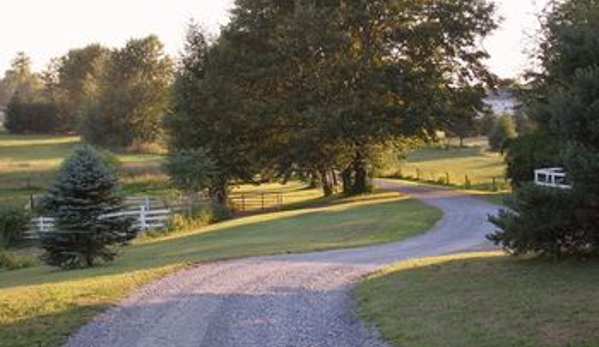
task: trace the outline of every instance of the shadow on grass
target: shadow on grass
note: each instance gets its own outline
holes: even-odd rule
[[[114,263],[90,269],[67,271],[63,271],[47,267],[39,267],[0,274],[0,288],[5,288],[41,284],[55,284],[68,281],[81,280],[173,266],[211,261],[253,256],[308,252],[357,247],[396,241],[422,231],[410,220],[408,225],[399,218],[419,209],[413,204],[421,204],[412,200],[393,200],[364,204],[356,203],[336,206],[333,210],[318,208],[247,217],[210,226],[189,234],[178,234],[125,247]],[[431,208],[425,210],[422,223],[425,229],[436,220],[437,211]]]

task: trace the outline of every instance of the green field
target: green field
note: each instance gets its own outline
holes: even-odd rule
[[[384,337],[395,346],[404,347],[599,347],[599,263],[595,261],[581,262],[561,262],[538,260],[526,260],[509,257],[499,253],[473,253],[417,260],[399,263],[369,277],[359,285],[356,294],[360,303],[360,312],[363,318],[375,324]]]
[[[70,153],[74,146],[81,141],[78,137],[68,136],[12,135],[0,134],[0,205],[23,205],[32,194],[37,194],[44,190],[52,180],[56,171],[60,164]],[[143,189],[153,190],[165,189],[164,180],[160,173],[161,155],[126,153],[115,154],[122,164],[122,173],[126,192],[134,192]]]
[[[461,187],[465,186],[467,176],[471,184],[471,188],[477,190],[493,190],[493,179],[495,179],[497,191],[509,189],[509,185],[505,180],[505,164],[501,154],[488,152],[485,139],[477,138],[467,140],[464,147],[453,146],[445,148],[440,146],[428,146],[420,148],[412,152],[405,161],[401,162],[398,167],[387,169],[382,175],[389,177],[398,177],[410,179],[417,179],[431,183],[438,182],[446,184],[449,177],[449,185]]]
[[[214,260],[268,254],[277,254],[362,246],[404,239],[427,230],[441,217],[441,212],[396,193],[383,193],[355,199],[338,201],[334,205],[246,217],[218,224],[187,234],[177,234],[161,239],[139,241],[123,250],[119,258],[112,264],[87,270],[61,271],[43,266],[10,272],[0,271],[0,346],[12,347],[49,346],[59,346],[67,336],[100,311],[145,283],[189,264]]]

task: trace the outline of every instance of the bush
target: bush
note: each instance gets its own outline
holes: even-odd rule
[[[4,125],[9,132],[15,134],[37,133],[46,134],[52,134],[59,131],[60,123],[58,110],[55,105],[51,103],[38,101],[25,103],[21,101],[19,97],[15,95],[7,107],[6,118]]]
[[[4,208],[0,210],[0,247],[12,247],[21,245],[25,240],[25,234],[27,231],[31,220],[31,216],[25,209],[13,208]]]
[[[517,137],[516,126],[514,120],[512,116],[507,114],[498,118],[491,133],[489,138],[489,142],[490,146],[493,151],[499,151],[503,152],[508,146],[510,142]]]
[[[576,194],[569,190],[541,187],[528,183],[518,189],[515,197],[506,201],[508,209],[500,212],[499,216],[491,216],[488,220],[501,229],[487,237],[492,241],[509,252],[516,255],[535,253],[560,257],[569,255],[582,256],[587,256],[597,251],[597,238],[580,226],[577,217],[577,209],[579,202]]]
[[[0,250],[0,269],[4,269],[10,271],[18,270],[35,266],[37,262],[36,258],[29,256],[19,255],[15,253],[2,250]]]
[[[187,211],[183,211],[174,215],[169,222],[167,228],[167,232],[174,232],[189,231],[226,220],[231,218],[231,211],[227,206],[216,204],[193,204]]]

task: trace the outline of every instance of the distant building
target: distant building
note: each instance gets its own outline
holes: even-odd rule
[[[514,115],[521,106],[520,102],[516,95],[512,92],[508,90],[503,89],[499,89],[489,93],[483,100],[484,103],[490,107],[493,113],[498,116],[504,114],[510,114]]]

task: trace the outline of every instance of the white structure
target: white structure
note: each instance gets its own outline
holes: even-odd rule
[[[141,232],[154,229],[160,229],[165,228],[172,215],[172,210],[167,208],[156,209],[152,209],[151,198],[140,198],[138,199],[144,202],[135,209],[128,209],[124,211],[103,216],[101,217],[103,218],[128,217],[134,220],[134,228]],[[54,227],[54,222],[53,218],[46,217],[41,217],[33,218],[32,223],[31,238],[37,238],[37,233],[50,232]]]
[[[512,92],[505,90],[500,89],[500,90],[490,92],[483,100],[484,103],[490,107],[494,115],[499,116],[505,114],[509,114],[514,115],[516,111],[520,106],[520,103],[517,97]]]
[[[567,175],[562,168],[545,168],[543,169],[535,170],[535,184],[541,186],[557,188],[564,189],[570,189],[572,188],[567,179]]]

